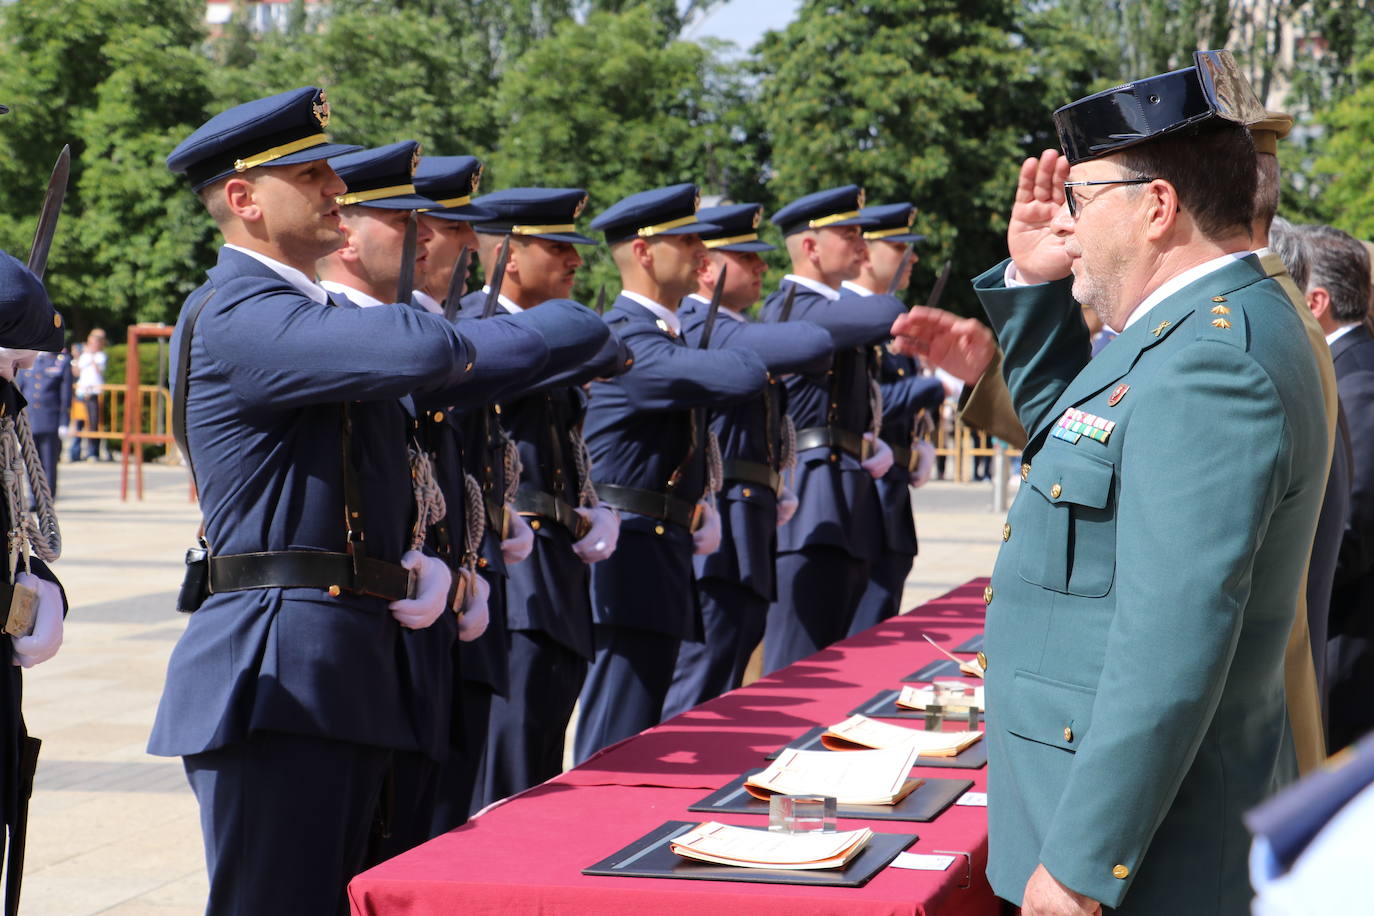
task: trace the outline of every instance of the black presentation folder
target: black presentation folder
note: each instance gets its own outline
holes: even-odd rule
[[[932,821],[972,787],[973,781],[969,779],[937,778],[927,777],[922,785],[895,805],[838,805],[836,817],[867,820]],[[761,771],[751,771],[690,806],[687,810],[712,814],[729,813],[757,814],[767,817],[769,813],[769,803],[754,797],[742,786],[747,777]]]
[[[905,682],[930,682],[937,678],[956,678],[967,677],[960,669],[956,663],[948,659],[939,659],[929,663],[901,680]]]
[[[927,767],[967,769],[979,769],[987,764],[986,736],[953,757],[933,757],[921,756],[917,758],[916,766]],[[784,749],[811,750],[826,750],[821,741],[821,736],[826,729],[818,726],[809,730],[787,744],[765,755],[766,760],[775,760]]]
[[[669,821],[610,856],[582,870],[582,874],[593,876],[638,877],[837,887],[861,887],[919,838],[914,834],[875,833],[863,850],[842,869],[823,869],[801,870],[736,867],[684,859],[671,851],[668,841],[696,826],[700,821]]]
[[[982,650],[984,645],[984,633],[979,633],[972,636],[950,651],[956,652],[975,653]]]

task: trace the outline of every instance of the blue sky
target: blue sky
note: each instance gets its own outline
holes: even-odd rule
[[[727,0],[702,19],[687,29],[684,37],[695,39],[709,36],[733,41],[745,50],[752,46],[767,30],[781,28],[794,18],[801,0]]]

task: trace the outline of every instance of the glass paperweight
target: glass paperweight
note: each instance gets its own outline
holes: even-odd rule
[[[779,795],[770,797],[769,814],[769,831],[785,833],[802,833],[813,832],[836,833],[837,803],[835,797],[818,795]]]

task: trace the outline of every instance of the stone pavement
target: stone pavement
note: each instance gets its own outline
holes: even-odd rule
[[[31,733],[44,741],[31,813],[23,911],[28,916],[80,916],[101,913],[137,916],[190,916],[203,912],[206,885],[196,808],[178,760],[149,757],[144,750],[162,685],[167,658],[186,621],[173,611],[185,548],[193,542],[200,516],[188,499],[187,474],[176,467],[147,466],[145,501],[119,502],[119,464],[62,464],[59,506],[65,553],[56,566],[71,603],[63,648],[55,659],[25,674],[25,711]],[[990,570],[1000,541],[1001,518],[991,511],[991,485],[935,482],[915,494],[921,554],[906,587],[906,608]]]

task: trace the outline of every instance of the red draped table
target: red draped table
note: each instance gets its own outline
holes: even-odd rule
[[[867,825],[876,831],[920,834],[909,852],[967,852],[972,870],[961,855],[944,873],[884,868],[862,889],[641,878],[588,877],[579,872],[670,820],[716,820],[747,826],[767,826],[758,816],[692,814],[686,808],[747,770],[766,766],[764,756],[815,726],[837,723],[880,690],[898,688],[902,679],[939,655],[922,634],[950,649],[983,629],[984,607],[981,578],[760,680],[600,752],[583,765],[488,809],[473,821],[355,877],[348,889],[355,916],[442,914],[634,914],[790,916],[801,914],[997,914],[1000,908],[984,877],[987,853],[986,808],[953,805],[931,823],[841,820],[841,829]],[[986,770],[918,768],[917,776],[973,778],[973,791],[986,791]]]

